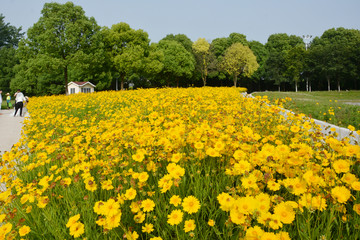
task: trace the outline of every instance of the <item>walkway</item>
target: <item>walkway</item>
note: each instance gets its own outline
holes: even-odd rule
[[[2,156],[5,151],[10,151],[13,145],[17,143],[19,140],[21,136],[21,132],[23,124],[22,123],[24,119],[24,117],[16,116],[17,117],[13,117],[14,111],[13,109],[9,110],[5,109],[7,110],[2,109],[1,111],[0,109],[0,156],[1,154]],[[0,192],[6,190],[5,184],[1,183],[3,184],[0,184]],[[27,114],[24,115],[27,116]]]
[[[5,109],[7,110],[2,109],[1,111],[0,109],[0,155],[1,155],[6,151],[10,151],[13,145],[17,143],[19,140],[21,136],[22,123],[24,119],[24,117],[16,116],[15,118],[13,115],[14,111],[13,109],[9,110]]]

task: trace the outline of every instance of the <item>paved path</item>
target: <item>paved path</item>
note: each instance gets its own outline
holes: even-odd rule
[[[2,109],[1,111],[0,109],[0,155],[1,155],[6,151],[10,151],[13,145],[17,143],[19,140],[21,136],[22,123],[25,117],[21,117],[17,115],[16,117],[13,116],[14,112],[14,110],[13,109],[7,110]]]
[[[22,123],[25,117],[21,117],[17,115],[16,117],[13,116],[14,112],[14,110],[13,109],[9,110],[5,109],[7,110],[2,109],[1,111],[0,109],[0,155],[1,155],[6,151],[10,151],[13,145],[17,143],[19,140],[21,136],[21,132],[23,124]],[[5,184],[1,183],[3,184],[0,184],[0,192],[6,190]],[[29,115],[26,112],[25,116]]]

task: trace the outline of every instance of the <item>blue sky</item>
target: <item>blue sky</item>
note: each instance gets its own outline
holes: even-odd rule
[[[360,29],[360,0],[245,0],[134,0],[72,0],[76,5],[80,5],[84,10],[87,17],[93,16],[99,25],[111,27],[114,23],[126,22],[134,29],[142,29],[147,32],[152,42],[157,42],[168,34],[186,34],[193,42],[200,38],[204,38],[211,42],[214,38],[225,37],[234,32],[246,35],[248,40],[255,40],[265,44],[270,34],[281,33],[300,36],[306,35],[321,36],[326,29],[342,27],[352,29]],[[0,0],[0,11],[5,17],[5,21],[17,27],[22,26],[24,32],[40,18],[44,3],[52,1],[38,0]],[[53,2],[64,3],[68,1],[54,0]]]

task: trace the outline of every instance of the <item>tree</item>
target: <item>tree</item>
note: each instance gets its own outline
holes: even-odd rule
[[[18,59],[15,54],[18,43],[20,39],[23,35],[21,32],[21,27],[17,28],[9,24],[4,22],[4,16],[0,13],[0,90],[3,90],[5,92],[10,92],[10,80],[14,77],[15,73],[13,69],[15,65],[19,63]]]
[[[111,29],[105,27],[102,32],[104,36],[105,46],[107,50],[108,56],[112,64],[112,70],[114,73],[113,75],[116,79],[120,77],[121,85],[121,90],[125,89],[124,88],[125,79],[129,77],[133,74],[142,71],[143,65],[143,59],[145,55],[145,52],[149,45],[150,40],[147,33],[140,29],[136,30],[132,29],[127,23],[122,22],[117,24],[112,25]]]
[[[69,74],[76,72],[78,68],[87,68],[89,65],[98,64],[99,58],[104,56],[101,53],[102,49],[99,34],[100,28],[97,24],[94,18],[87,18],[81,6],[75,6],[71,1],[64,4],[54,3],[45,3],[41,12],[42,16],[27,32],[27,38],[19,45],[19,55],[22,66],[19,75],[16,76],[12,85],[15,87],[25,78],[31,82],[31,77],[37,81],[42,80],[44,84],[50,86],[54,85],[56,90],[55,92],[48,88],[49,93],[67,92],[67,85],[69,81]],[[35,88],[39,82],[30,84]],[[38,93],[36,89],[30,89],[35,93]],[[31,72],[32,76],[27,75]]]
[[[297,36],[292,35],[288,36],[285,32],[280,34],[274,34],[269,37],[267,42],[265,46],[269,52],[269,56],[265,64],[266,76],[268,80],[274,81],[275,85],[278,85],[280,90],[282,83],[290,83],[288,76],[286,75],[287,67],[285,63],[285,60],[289,51],[293,48],[299,45],[303,47],[303,42],[302,38]]]
[[[206,38],[199,38],[198,40],[194,42],[192,47],[195,54],[200,71],[204,86],[206,86],[206,79],[208,72],[208,64],[209,58],[208,60],[209,54],[210,44],[204,39]]]
[[[247,76],[249,77],[258,69],[259,65],[256,60],[256,58],[250,48],[240,43],[235,43],[227,49],[221,64],[223,69],[229,74],[233,77],[234,87],[236,87],[237,83],[237,79],[239,75]]]
[[[195,60],[192,54],[185,49],[181,44],[175,41],[165,40],[160,40],[158,46],[162,51],[164,55],[163,66],[164,66],[160,74],[165,80],[168,87],[171,82],[175,82],[177,87],[179,85],[179,79],[183,77],[190,78],[194,72],[195,66]]]
[[[2,14],[0,14],[0,48],[5,47],[3,46],[10,47],[15,47],[17,46],[19,41],[23,35],[25,33],[21,33],[21,26],[20,28],[16,28],[15,26],[10,25],[10,23],[5,23],[4,20],[5,16]]]
[[[167,36],[162,39],[162,40],[166,40],[175,41],[181,44],[188,52],[192,53],[192,47],[193,43],[190,38],[189,38],[184,34],[178,34],[174,35],[172,34],[168,34]]]
[[[333,28],[324,32],[322,36],[314,39],[310,48],[310,59],[314,66],[316,72],[325,78],[327,83],[327,87],[330,92],[331,88],[331,82],[336,83],[338,92],[341,90],[341,85],[349,85],[349,79],[354,79],[354,85],[356,85],[356,80],[359,80],[359,73],[358,69],[359,63],[359,58],[357,52],[360,45],[360,31],[355,29]]]
[[[269,56],[269,53],[265,46],[261,43],[257,41],[250,41],[249,44],[250,49],[251,49],[256,57],[256,59],[259,65],[259,67],[254,73],[251,77],[258,85],[259,91],[262,87],[266,89],[266,86],[260,86],[265,84],[265,64]]]
[[[305,49],[301,46],[299,45],[289,50],[285,58],[285,62],[286,70],[285,75],[291,79],[292,79],[295,85],[295,92],[299,91],[298,90],[298,82],[300,78],[300,76],[304,69],[305,59]]]

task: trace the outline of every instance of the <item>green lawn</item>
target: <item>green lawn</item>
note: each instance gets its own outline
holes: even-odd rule
[[[7,104],[6,100],[3,100],[1,105],[1,109],[7,109]],[[12,106],[12,108],[14,108],[15,102],[14,100],[11,100]]]
[[[293,100],[284,103],[284,107],[297,113],[302,113],[313,118],[325,121],[339,126],[346,127],[350,125],[354,126],[358,131],[360,128],[360,91],[323,91],[319,92],[256,92],[251,94],[254,96],[267,96],[273,102],[277,99],[291,98]]]

